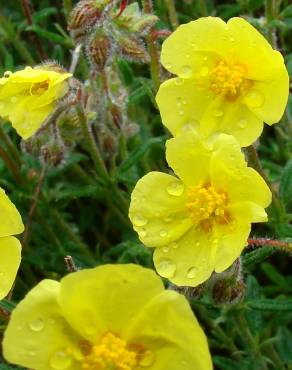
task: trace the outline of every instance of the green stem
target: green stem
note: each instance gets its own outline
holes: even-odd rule
[[[208,11],[207,7],[206,2],[205,0],[198,0],[198,3],[200,11],[201,16],[206,16],[208,15]]]
[[[155,91],[157,91],[158,90],[161,83],[160,69],[159,52],[157,46],[156,39],[154,35],[153,30],[150,30],[149,34],[147,37],[147,42],[148,50],[150,57],[150,66],[151,76],[154,86]],[[153,7],[152,0],[144,0],[143,5],[144,12],[149,14],[153,14]]]
[[[175,29],[177,28],[179,24],[177,14],[175,7],[174,0],[164,0],[165,3],[167,7],[169,15],[169,18],[173,29]]]
[[[96,170],[98,174],[102,177],[102,179],[108,182],[109,178],[107,170],[103,161],[102,158],[100,151],[97,145],[93,135],[83,108],[80,104],[76,107],[76,109],[79,119],[83,132],[84,137],[87,143],[87,148],[91,156],[92,160],[95,165]]]
[[[0,148],[0,156],[3,160],[11,172],[15,179],[18,184],[22,183],[22,180],[21,175],[17,166],[14,161],[13,161],[5,150],[1,147]]]
[[[18,166],[21,166],[22,162],[20,155],[16,147],[12,141],[11,140],[9,136],[8,136],[3,128],[2,122],[1,121],[0,128],[0,140],[2,140],[7,148],[7,149],[9,153],[12,157],[15,162],[16,162]]]

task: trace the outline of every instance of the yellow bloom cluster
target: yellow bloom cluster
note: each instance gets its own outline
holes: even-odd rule
[[[152,271],[136,265],[105,265],[92,269],[84,270],[69,274],[59,282],[51,280],[45,280],[40,283],[21,301],[13,312],[4,336],[3,347],[4,357],[11,362],[34,370],[138,370],[147,369],[151,370],[184,369],[212,370],[212,365],[206,338],[193,314],[185,297],[173,291],[164,290],[163,284],[159,277]]]
[[[69,86],[66,80],[71,76],[71,74],[47,69],[45,67],[28,67],[15,73],[5,72],[4,77],[0,78],[0,116],[5,119],[9,120],[20,136],[24,139],[31,137],[41,126],[49,115],[55,110],[57,101],[63,97],[68,91]]]
[[[24,228],[20,214],[14,205],[10,200],[1,187],[0,189],[0,299],[3,299],[7,295],[13,284],[21,261],[21,245],[17,238],[11,235],[23,233]]]
[[[260,175],[246,164],[241,148],[254,142],[262,132],[264,121],[271,125],[280,120],[287,102],[289,90],[289,78],[281,54],[273,49],[260,33],[242,18],[232,18],[226,23],[217,17],[205,17],[179,27],[163,44],[161,60],[166,69],[178,76],[164,82],[158,91],[157,100],[163,123],[175,137],[166,142],[166,158],[176,177],[158,172],[151,172],[138,181],[132,194],[129,216],[142,243],[148,247],[154,247],[154,264],[159,274],[177,285],[196,286],[207,280],[214,271],[219,273],[229,268],[240,255],[246,245],[251,228],[251,223],[267,221],[265,209],[271,202],[271,192]]]

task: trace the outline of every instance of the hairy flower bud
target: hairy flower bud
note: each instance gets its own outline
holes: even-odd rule
[[[68,26],[69,30],[83,29],[89,27],[98,22],[106,5],[108,5],[112,0],[80,0],[70,14]]]
[[[111,45],[111,41],[109,37],[102,32],[104,31],[98,30],[91,38],[86,46],[86,50],[87,54],[89,60],[95,68],[99,71],[103,70],[105,66],[111,55],[112,46]]]
[[[118,42],[122,55],[129,60],[132,61],[143,63],[147,62],[149,60],[149,56],[144,44],[143,41],[137,39],[121,36],[118,40]]]
[[[245,284],[243,280],[237,279],[233,277],[234,278],[229,278],[220,280],[216,282],[213,288],[213,292],[212,293],[214,301],[217,304],[227,304],[225,303],[233,304],[238,302],[244,297],[245,291]]]

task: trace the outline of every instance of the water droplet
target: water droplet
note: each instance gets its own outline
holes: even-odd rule
[[[164,65],[167,70],[171,69],[172,68],[172,64],[170,63],[165,63]]]
[[[191,267],[187,272],[187,278],[191,279],[195,277],[197,273],[197,268],[195,267]]]
[[[145,226],[148,222],[146,218],[142,215],[140,214],[136,214],[133,218],[133,223],[134,225],[139,227],[141,226]]]
[[[209,71],[208,67],[207,66],[203,66],[200,71],[200,75],[204,77],[208,75]]]
[[[29,326],[31,330],[35,332],[39,332],[43,330],[44,328],[44,320],[40,318],[38,318],[29,323]]]
[[[170,182],[166,189],[168,193],[169,194],[173,196],[180,196],[182,195],[184,191],[184,187],[183,183],[177,180]]]
[[[183,79],[181,78],[176,78],[175,80],[175,84],[178,86],[182,85],[183,83]]]
[[[181,106],[183,103],[183,99],[181,97],[177,97],[176,100],[178,106]]]
[[[192,70],[191,66],[187,65],[186,65],[182,67],[180,73],[180,75],[184,78],[189,78],[192,74],[193,71]]]
[[[216,117],[222,117],[223,115],[223,110],[219,108],[215,108],[213,111],[213,115]]]
[[[243,129],[246,128],[247,124],[247,120],[243,118],[244,119],[240,119],[238,123],[239,128]]]
[[[18,100],[18,98],[14,96],[10,98],[11,103],[16,103]]]
[[[5,77],[3,78],[9,78],[12,74],[12,72],[10,71],[6,71],[3,76]]]
[[[202,59],[206,62],[208,59],[208,57],[206,56]]]
[[[230,37],[230,41],[233,42],[235,41],[235,38],[234,37]]]
[[[197,247],[200,246],[200,242],[198,240],[195,244]]]
[[[145,229],[143,228],[141,228],[138,232],[139,237],[143,239],[144,238],[146,237],[147,233]]]
[[[263,94],[259,91],[255,90],[251,90],[247,95],[246,97],[247,103],[250,107],[254,108],[258,108],[262,106],[264,103],[265,99]]]
[[[185,112],[182,108],[179,112],[179,115],[182,116],[186,113]]]
[[[32,70],[32,67],[31,66],[27,66],[23,69],[26,70]]]
[[[191,46],[194,48],[198,47],[196,46],[198,45],[194,42],[191,42]]]
[[[176,264],[173,262],[169,260],[162,260],[157,266],[157,270],[159,274],[163,277],[167,278],[171,278],[174,277],[176,270]]]
[[[169,223],[173,221],[173,217],[172,216],[168,216],[163,219],[163,220],[165,223]]]
[[[169,251],[169,247],[165,246],[167,247],[162,247],[162,251],[165,253],[168,253]]]
[[[160,232],[160,236],[163,238],[167,236],[168,234],[169,233],[165,230],[163,228]]]
[[[139,360],[139,365],[142,367],[148,367],[152,365],[154,361],[155,357],[153,352],[149,350],[145,351],[140,361]]]
[[[176,242],[174,242],[170,244],[170,247],[174,249],[177,249],[179,246],[180,245]]]
[[[69,355],[64,351],[58,351],[53,354],[50,359],[50,365],[53,369],[60,370],[66,369],[71,365],[72,361],[72,357]]]

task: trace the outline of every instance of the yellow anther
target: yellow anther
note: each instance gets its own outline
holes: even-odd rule
[[[221,94],[228,98],[234,98],[238,95],[244,81],[244,78],[246,74],[246,67],[242,65],[238,64],[228,65],[225,61],[221,60],[217,65],[210,73],[210,90],[217,94]]]
[[[228,200],[226,192],[220,192],[216,190],[212,186],[200,184],[190,188],[188,192],[188,200],[186,204],[186,207],[190,213],[192,220],[197,226],[203,222],[205,226],[207,221],[211,223],[213,218],[220,217],[220,222],[222,217],[226,216],[226,207]]]
[[[137,352],[130,350],[127,346],[127,342],[118,336],[108,331],[102,338],[99,344],[93,345],[88,353],[84,354],[81,368],[84,370],[134,370],[138,363],[137,356]]]

